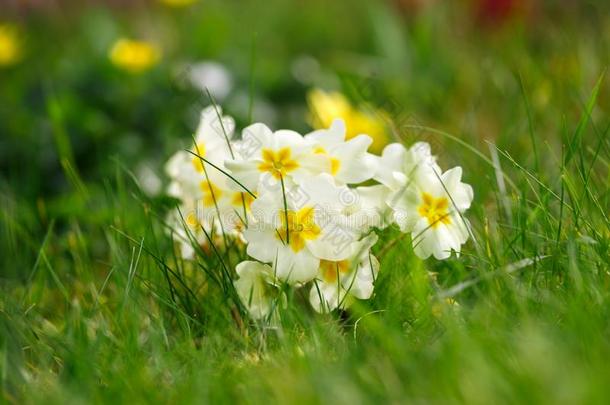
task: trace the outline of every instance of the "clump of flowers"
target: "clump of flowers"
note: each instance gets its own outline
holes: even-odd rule
[[[245,255],[234,270],[234,288],[244,306],[255,319],[270,317],[285,301],[282,287],[306,288],[311,306],[320,313],[348,307],[357,300],[370,299],[381,264],[372,251],[378,240],[377,233],[393,223],[403,232],[410,234],[415,254],[422,259],[432,256],[440,260],[449,258],[454,251],[457,255],[469,236],[469,225],[464,216],[473,198],[473,189],[462,181],[462,169],[458,167],[445,171],[440,168],[427,143],[418,142],[408,148],[397,142],[386,146],[380,156],[368,152],[374,140],[369,134],[361,133],[350,136],[343,119],[335,119],[325,128],[303,135],[291,130],[272,130],[260,122],[246,127],[237,137],[233,119],[224,115],[218,106],[204,109],[190,149],[175,153],[165,167],[171,181],[168,193],[181,202],[167,220],[183,257],[192,260],[199,249],[205,255],[212,245],[226,243],[245,247]]]

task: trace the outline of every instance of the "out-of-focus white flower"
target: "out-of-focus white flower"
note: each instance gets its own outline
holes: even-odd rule
[[[301,83],[307,85],[312,85],[321,74],[320,63],[313,57],[309,55],[301,55],[293,60],[291,64],[291,72],[294,78]]]
[[[265,189],[252,204],[252,214],[255,221],[243,234],[248,243],[247,252],[251,257],[273,265],[277,278],[290,283],[306,283],[316,276],[321,259],[337,261],[346,259],[350,252],[348,248],[351,243],[358,239],[359,234],[349,227],[349,223],[341,212],[344,206],[339,197],[348,187],[336,187],[328,173],[304,179],[301,185],[295,186],[283,193],[280,187]]]
[[[370,252],[371,247],[377,242],[376,234],[370,234],[362,240],[352,243],[349,248],[350,253],[346,259],[339,261],[333,261],[321,260],[317,277],[310,291],[310,303],[317,312],[327,312],[339,307],[346,308],[352,304],[354,298],[361,299],[367,299],[372,296],[374,285],[379,269],[379,262]]]
[[[250,190],[257,190],[260,182],[270,187],[283,179],[286,185],[290,186],[307,177],[315,176],[320,173],[330,171],[328,159],[322,155],[313,153],[312,146],[299,133],[289,130],[280,130],[273,132],[264,124],[256,123],[244,129],[242,141],[236,143],[236,148],[242,160],[226,160],[225,165],[242,184]]]
[[[193,87],[203,92],[208,91],[212,94],[216,101],[221,102],[229,95],[233,87],[233,80],[231,75],[227,69],[220,63],[209,61],[202,61],[188,66],[188,80]]]
[[[136,167],[135,172],[136,177],[142,190],[149,196],[154,196],[158,195],[161,191],[162,187],[162,181],[156,173],[149,165],[144,162]]]
[[[338,184],[356,184],[361,183],[372,178],[375,173],[377,160],[370,154],[366,151],[372,142],[372,138],[368,135],[360,134],[346,141],[346,132],[344,120],[339,119],[335,119],[329,128],[315,131],[306,135],[304,138],[312,144],[314,153],[325,157],[329,160],[330,173]]]
[[[234,283],[235,288],[242,302],[247,309],[250,315],[255,319],[259,319],[264,318],[270,314],[275,306],[281,298],[279,290],[274,282],[273,272],[272,268],[268,265],[253,261],[243,261],[236,266],[236,270],[238,278]]]

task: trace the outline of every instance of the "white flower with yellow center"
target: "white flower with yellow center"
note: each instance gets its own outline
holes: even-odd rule
[[[279,279],[292,283],[302,283],[312,280],[316,275],[321,259],[339,261],[348,257],[350,244],[358,239],[359,234],[349,227],[348,222],[342,213],[343,205],[338,197],[346,187],[337,187],[328,174],[323,174],[303,180],[301,186],[294,186],[283,193],[280,187],[266,189],[252,204],[252,216],[255,220],[244,232],[244,236],[248,243],[247,254],[260,261],[272,264]]]
[[[372,178],[376,170],[375,166],[376,162],[372,155],[367,152],[368,148],[373,142],[370,136],[362,134],[354,137],[346,141],[346,132],[345,123],[340,119],[335,119],[329,128],[318,130],[306,135],[305,139],[312,143],[314,153],[324,156],[328,159],[330,168],[330,173],[338,184],[356,184],[361,183]]]
[[[317,312],[327,312],[339,307],[344,308],[349,307],[355,299],[368,299],[372,296],[374,285],[379,269],[379,262],[370,252],[371,247],[377,242],[377,236],[373,233],[365,238],[350,245],[350,254],[346,259],[339,261],[333,261],[321,260],[318,275],[310,291],[310,303]]]
[[[221,108],[212,106],[203,110],[195,136],[195,143],[189,152],[185,151],[180,151],[170,158],[165,168],[171,180],[168,190],[168,194],[196,208],[197,212],[198,228],[196,234],[198,239],[205,238],[201,226],[210,234],[229,233],[235,233],[239,236],[248,220],[249,208],[253,198],[250,194],[237,190],[231,179],[224,173],[212,165],[224,170],[224,161],[234,156],[231,141],[234,129],[234,122],[232,118],[221,115]]]
[[[394,219],[403,232],[411,232],[415,254],[422,259],[426,259],[431,255],[440,260],[449,258],[453,250],[459,255],[461,249],[461,245],[467,241],[469,236],[469,225],[462,215],[470,206],[473,198],[473,191],[471,186],[461,182],[462,172],[461,167],[456,167],[441,174],[433,169],[420,173],[417,179],[413,179],[405,188],[401,189],[389,198],[388,203],[394,211]]]
[[[177,198],[195,198],[201,196],[201,182],[211,175],[217,177],[221,172],[209,164],[205,160],[221,168],[225,160],[232,157],[231,139],[232,139],[235,125],[232,117],[222,116],[221,108],[212,106],[206,108],[202,111],[200,121],[195,136],[195,143],[190,150],[192,154],[186,151],[179,151],[170,158],[165,167],[167,173],[172,181],[169,191],[170,195]]]
[[[263,124],[258,123],[245,128],[242,134],[243,138],[236,146],[241,159],[231,159],[226,161],[225,165],[242,185],[252,191],[257,190],[260,183],[264,187],[276,185],[282,178],[286,185],[291,185],[305,178],[324,172],[330,171],[328,161],[324,156],[314,154],[311,146],[299,133],[288,130],[280,130],[273,132]]]
[[[237,237],[243,241],[243,232],[251,218],[251,204],[254,198],[246,193],[242,193],[229,189],[221,189],[215,186],[213,182],[208,182],[204,180],[201,184],[202,192],[201,198],[184,200],[180,207],[170,212],[167,221],[175,240],[180,246],[181,258],[193,260],[196,246],[203,248],[204,252],[208,252],[209,242],[208,237],[212,237],[215,244],[223,242],[222,233]]]
[[[416,256],[424,259],[432,255],[438,259],[447,259],[453,250],[459,254],[462,244],[466,242],[469,236],[469,225],[461,215],[469,208],[473,198],[473,190],[470,186],[461,182],[462,169],[458,167],[443,173],[431,152],[429,144],[419,141],[406,150],[401,144],[396,143],[386,146],[379,160],[375,179],[388,188],[387,204],[392,210],[393,219],[399,226],[402,232],[411,232]]]
[[[203,229],[204,226],[202,216],[198,211],[194,200],[189,200],[170,212],[166,221],[174,240],[177,244],[180,250],[180,256],[184,259],[189,260],[194,259],[197,246],[206,252],[209,246],[209,241]],[[210,235],[208,226],[206,232]]]
[[[251,316],[255,319],[261,319],[267,317],[280,302],[282,299],[280,292],[274,281],[273,269],[268,265],[253,261],[245,261],[240,263],[236,267],[238,278],[234,283],[235,289],[241,300]]]

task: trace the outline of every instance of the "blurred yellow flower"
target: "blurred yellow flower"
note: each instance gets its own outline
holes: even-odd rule
[[[140,73],[149,69],[156,64],[157,64],[161,56],[161,51],[156,45],[148,42],[133,40],[122,38],[114,44],[109,53],[109,57],[113,64],[123,69],[132,73]]]
[[[193,4],[197,2],[199,0],[160,0],[158,1],[168,6],[175,7],[185,7]]]
[[[360,134],[367,134],[374,140],[370,148],[371,152],[379,153],[390,140],[386,123],[387,119],[387,113],[382,110],[367,109],[366,111],[353,106],[345,96],[338,92],[328,92],[318,89],[314,89],[309,92],[307,96],[310,112],[310,124],[316,129],[329,128],[332,122],[335,118],[340,118],[344,120],[346,124],[346,140]]]
[[[9,24],[0,24],[0,66],[8,66],[18,62],[21,57],[21,44],[18,37],[16,27]]]

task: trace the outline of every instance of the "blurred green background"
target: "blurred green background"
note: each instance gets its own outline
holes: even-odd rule
[[[309,130],[306,94],[313,88],[340,91],[355,103],[365,102],[389,113],[394,138],[410,143],[419,138],[427,139],[447,164],[464,164],[466,172],[477,173],[478,164],[444,152],[444,141],[410,129],[408,125],[423,125],[444,130],[487,152],[489,140],[525,160],[533,158],[527,113],[534,124],[540,150],[559,156],[566,123],[576,121],[595,83],[605,70],[610,56],[610,6],[604,1],[470,0],[445,2],[432,0],[354,1],[210,1],[7,1],[2,2],[1,25],[10,26],[19,56],[0,67],[0,187],[6,207],[31,207],[7,210],[29,235],[41,235],[52,217],[61,223],[76,218],[95,226],[107,224],[114,214],[96,202],[119,165],[143,179],[154,195],[159,194],[163,162],[175,151],[188,145],[201,108],[211,102],[203,88],[207,85],[219,104],[243,127],[252,120],[303,131]],[[153,44],[161,54],[158,62],[135,74],[113,64],[108,54],[121,37]],[[18,278],[26,276],[21,267],[33,265],[31,254],[3,255],[5,272]],[[608,81],[604,81],[593,114],[604,117],[609,107]],[[476,189],[488,181],[480,176],[471,179]],[[90,200],[77,197],[86,183]],[[28,252],[27,246],[12,246],[10,250]],[[541,163],[555,164],[552,158]]]
[[[199,108],[210,103],[205,93],[189,84],[190,65],[204,61],[220,64],[221,80],[208,72],[207,83],[214,92],[214,83],[222,80],[219,103],[243,125],[247,124],[252,84],[254,120],[263,120],[273,126],[307,130],[306,92],[313,87],[344,92],[354,101],[364,100],[389,111],[399,131],[402,124],[420,123],[464,136],[476,146],[486,148],[483,139],[504,141],[513,146],[529,142],[523,122],[514,120],[516,110],[523,110],[521,80],[526,88],[541,142],[561,130],[562,120],[578,118],[582,102],[608,64],[610,44],[609,6],[606,1],[477,0],[467,1],[276,1],[199,1],[180,7],[152,1],[122,1],[110,6],[101,2],[23,1],[3,1],[1,22],[16,24],[21,58],[14,64],[0,69],[0,157],[3,185],[31,202],[41,197],[57,197],[70,189],[59,159],[64,152],[85,181],[97,181],[109,175],[113,156],[133,167],[140,162],[150,162],[154,169],[182,142],[187,142],[196,124]],[[146,71],[134,75],[112,64],[108,56],[111,46],[122,37],[155,43],[163,53],[158,63]],[[608,108],[607,93],[602,90],[596,114],[603,114]]]
[[[0,370],[5,401],[43,401],[48,393],[58,404],[71,395],[74,402],[137,398],[142,401],[261,399],[271,392],[281,401],[324,402],[324,397],[354,403],[366,391],[368,400],[416,398],[486,403],[495,398],[575,403],[586,394],[590,402],[604,403],[608,371],[608,261],[608,183],[610,81],[603,78],[610,59],[610,2],[603,0],[424,0],[112,1],[0,0]],[[156,258],[170,256],[171,246],[156,222],[173,203],[164,196],[164,163],[175,151],[189,146],[202,107],[211,104],[204,87],[241,128],[255,120],[274,127],[310,131],[311,112],[306,99],[312,89],[341,92],[356,106],[387,112],[388,137],[408,143],[427,139],[445,168],[460,164],[476,195],[469,215],[481,245],[469,244],[462,261],[423,264],[407,254],[401,242],[387,254],[386,269],[405,269],[404,273],[383,272],[371,310],[389,311],[386,319],[363,326],[362,347],[349,351],[352,331],[339,334],[343,325],[326,317],[309,324],[293,314],[287,340],[276,358],[266,355],[265,330],[249,333],[235,329],[225,301],[205,290],[203,304],[192,313],[206,321],[201,330],[160,299],[168,297]],[[538,255],[552,257],[520,284],[501,277],[470,293],[460,304],[471,317],[468,330],[459,315],[437,329],[428,296],[435,282],[446,288],[474,275],[485,277],[517,260]],[[504,196],[493,170],[469,149],[420,126],[445,131],[491,159],[497,145],[504,169],[518,186]],[[135,288],[130,274],[138,250],[122,235],[156,241]],[[120,39],[141,41],[138,59],[143,66],[121,65],[112,54]],[[436,341],[445,329],[453,331],[449,339]],[[564,198],[579,209],[564,211]]]

